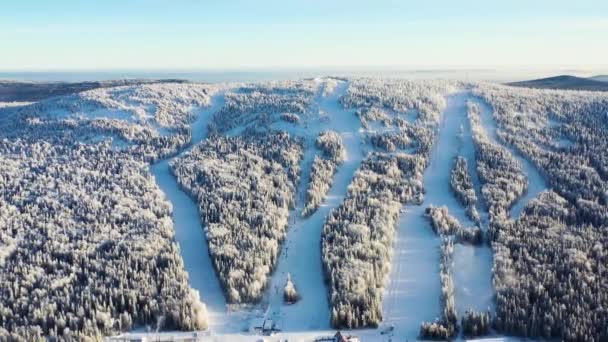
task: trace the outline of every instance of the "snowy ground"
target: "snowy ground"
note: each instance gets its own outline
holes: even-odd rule
[[[394,245],[392,269],[385,290],[383,301],[383,328],[394,327],[394,336],[400,338],[407,337],[414,340],[418,334],[421,321],[433,321],[440,313],[439,247],[440,241],[431,229],[427,221],[423,216],[424,206],[409,206],[399,219],[397,235]]]
[[[282,342],[286,341],[293,342],[312,342],[321,339],[327,342],[326,338],[334,337],[336,330],[321,330],[319,331],[307,331],[283,333],[278,333],[271,336],[256,336],[240,333],[236,333],[217,336],[211,335],[206,332],[173,332],[126,334],[106,339],[109,341],[124,342],[122,341],[140,340],[145,337],[149,341],[157,341],[161,342],[170,341],[198,341],[221,342],[229,341],[232,342]],[[378,329],[366,329],[354,331],[342,331],[343,335],[349,336],[349,335],[358,337],[360,341],[366,342],[416,341],[414,339],[407,339],[403,340],[394,338],[389,334],[384,333]],[[517,342],[524,341],[523,339],[508,337],[492,337],[479,339],[467,340],[473,342]],[[454,339],[454,341],[464,341],[464,339]]]

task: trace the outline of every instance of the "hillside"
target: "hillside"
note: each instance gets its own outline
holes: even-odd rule
[[[562,75],[553,77],[508,83],[507,85],[519,87],[542,89],[551,89],[574,90],[601,91],[608,91],[608,83],[598,80],[566,75]]]
[[[275,332],[268,340],[314,341],[334,334],[336,328],[363,341],[408,340],[439,340],[509,336],[568,341],[605,341],[608,316],[608,288],[603,276],[608,259],[608,187],[607,92],[551,91],[446,81],[317,78],[298,81],[208,84],[186,83],[145,84],[95,89],[2,109],[0,120],[0,280],[0,341],[90,340],[170,340],[209,336],[215,341],[250,341]]]
[[[608,82],[608,75],[598,75],[596,76],[590,77],[589,79],[597,81],[606,82]]]
[[[28,82],[0,81],[0,102],[28,102],[37,101],[51,97],[71,94],[93,89],[144,84],[185,82],[177,80],[148,80],[134,79],[132,80],[119,80],[95,82],[78,82],[74,83],[60,82]]]

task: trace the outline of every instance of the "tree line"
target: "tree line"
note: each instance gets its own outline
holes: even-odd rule
[[[319,134],[315,140],[316,147],[321,150],[322,156],[315,156],[311,170],[310,179],[306,193],[306,202],[301,215],[305,217],[310,215],[316,211],[325,198],[333,182],[333,178],[336,172],[338,167],[342,164],[346,157],[346,151],[341,137],[336,131],[324,131]]]

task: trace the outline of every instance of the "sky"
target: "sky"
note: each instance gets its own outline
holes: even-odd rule
[[[255,69],[358,68],[445,68],[526,67],[538,68],[560,66],[578,68],[605,67],[608,63],[608,1],[575,0],[437,0],[415,1],[377,0],[370,1],[354,0],[104,0],[97,1],[81,0],[2,0],[0,4],[0,71],[105,70],[145,69],[166,70],[232,70]]]

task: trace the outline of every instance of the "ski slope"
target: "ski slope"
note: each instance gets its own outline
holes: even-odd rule
[[[180,188],[176,178],[171,174],[169,163],[173,157],[154,163],[150,169],[155,178],[158,185],[172,205],[173,211],[172,215],[175,231],[175,239],[179,245],[185,268],[189,275],[190,286],[199,292],[200,299],[207,306],[210,330],[227,332],[239,329],[238,320],[230,319],[223,291],[215,273],[209,253],[208,246],[196,202]],[[223,92],[212,96],[211,105],[199,111],[197,118],[192,124],[192,143],[177,155],[186,153],[195,145],[204,139],[207,134],[207,127],[215,112],[223,106]]]
[[[432,230],[429,222],[424,216],[424,209],[430,205],[439,206],[447,206],[450,213],[466,226],[475,225],[465,214],[465,209],[456,199],[451,192],[449,184],[449,175],[454,159],[463,149],[461,129],[468,122],[466,104],[470,96],[467,91],[448,96],[447,106],[443,114],[437,134],[438,138],[433,148],[429,165],[424,174],[425,199],[422,205],[416,206],[406,205],[399,221],[393,257],[393,265],[383,299],[384,327],[394,327],[394,336],[401,339],[405,338],[414,340],[418,336],[421,321],[432,321],[440,315],[439,245],[441,240]],[[454,279],[456,283],[456,304],[460,312],[466,308],[480,309],[491,305],[493,290],[491,282],[491,252],[488,247],[457,246],[454,258]]]
[[[328,120],[307,125],[308,145],[302,163],[303,174],[300,184],[297,206],[291,213],[289,230],[278,262],[278,266],[270,282],[268,297],[268,308],[265,317],[273,320],[282,331],[293,331],[329,329],[330,317],[326,286],[324,282],[321,258],[321,233],[326,216],[343,201],[350,183],[364,156],[361,139],[359,134],[360,122],[353,111],[344,110],[338,101],[348,87],[348,82],[340,82],[329,94],[321,95],[318,99],[319,110],[322,117],[327,115]],[[347,151],[347,157],[343,164],[338,167],[333,183],[324,202],[312,215],[306,218],[301,218],[301,212],[304,206],[306,189],[310,176],[310,171],[315,153],[321,153],[313,145],[317,133],[326,129],[333,130],[340,134]],[[283,290],[289,273],[302,299],[296,303],[289,306],[283,303]]]

